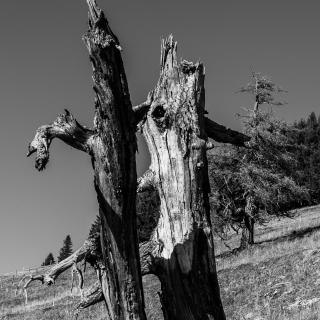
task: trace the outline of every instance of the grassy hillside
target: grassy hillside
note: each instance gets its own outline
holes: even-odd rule
[[[73,289],[71,294],[71,271],[67,271],[58,278],[55,285],[48,287],[43,285],[39,282],[33,282],[28,289],[28,303],[25,305],[25,297],[22,290],[17,290],[17,287],[22,278],[31,273],[35,274],[40,271],[44,272],[42,268],[24,272],[20,272],[17,274],[8,274],[0,276],[0,320],[40,320],[44,319],[49,320],[60,320],[73,319],[75,307],[80,300],[80,293],[77,287]],[[153,276],[149,276],[144,278],[144,286],[147,293],[146,300],[146,304],[148,319],[153,320],[162,319],[159,300],[157,292],[160,290],[159,284]],[[93,319],[97,320],[104,319],[101,315],[105,309],[104,304],[100,304],[81,311],[78,316],[78,320],[85,320]],[[85,273],[85,287],[89,287],[96,279],[96,275],[93,269],[88,267]]]
[[[234,234],[226,245],[217,239],[216,245],[218,276],[227,319],[242,320],[257,319],[302,319],[306,320],[320,319],[320,206],[299,210],[297,219],[287,219],[275,220],[265,226],[257,228],[257,244],[250,249],[236,254],[230,254],[230,249],[237,247],[240,235]],[[25,306],[23,293],[16,292],[16,285],[27,272],[21,272],[17,275],[9,274],[0,276],[0,320],[15,319],[36,320],[47,319],[72,319],[73,309],[79,299],[79,292],[75,289],[70,293],[71,274],[67,272],[59,278],[54,286],[46,287],[36,282],[29,288],[29,302]],[[158,295],[159,284],[154,277],[144,277],[144,284],[148,319],[155,320],[162,319]],[[100,315],[105,306],[99,305],[91,308],[80,313],[78,319],[103,319]],[[85,286],[89,285],[96,279],[93,270],[88,269],[85,278]]]
[[[228,255],[225,246],[217,244],[217,251],[223,254],[217,257],[217,265],[222,297],[226,313],[228,319],[246,320],[253,319],[283,319],[302,320],[320,319],[320,206],[300,210],[296,219],[286,219],[276,220],[264,227],[257,228],[257,245],[236,255]],[[234,236],[228,245],[234,247],[238,237]]]

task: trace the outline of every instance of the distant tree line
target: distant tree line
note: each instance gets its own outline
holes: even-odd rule
[[[301,119],[300,121],[296,121],[293,125],[293,129],[290,134],[291,143],[296,145],[296,149],[294,150],[297,161],[297,170],[294,178],[302,185],[306,186],[310,192],[312,203],[316,204],[320,203],[320,113],[317,118],[316,114],[313,112],[305,119]]]
[[[50,265],[55,264],[55,260],[53,254],[50,252],[47,256],[42,264],[40,265],[45,266],[46,266]]]
[[[72,243],[70,235],[67,235],[63,242],[63,244],[59,252],[59,255],[57,259],[58,261],[59,262],[70,256],[73,252],[72,245]],[[55,260],[53,254],[50,252],[41,265],[44,266],[55,264]]]

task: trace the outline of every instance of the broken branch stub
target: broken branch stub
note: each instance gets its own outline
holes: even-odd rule
[[[60,139],[69,145],[84,152],[89,153],[91,148],[92,139],[94,135],[94,131],[86,128],[78,123],[71,113],[66,109],[64,114],[60,114],[52,124],[48,125],[44,125],[38,128],[34,138],[29,145],[27,157],[36,152],[35,167],[40,171],[44,169],[49,160],[49,150],[51,142],[55,137]]]

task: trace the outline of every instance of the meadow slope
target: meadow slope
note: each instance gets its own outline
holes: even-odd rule
[[[288,219],[274,220],[264,226],[257,228],[256,245],[249,249],[235,254],[230,254],[230,249],[236,248],[239,242],[239,234],[232,235],[226,246],[221,240],[216,240],[217,266],[221,292],[227,318],[232,320],[297,319],[309,320],[320,319],[320,205],[299,210],[295,219]],[[39,283],[34,283],[28,291],[29,301],[25,306],[23,293],[16,290],[18,282],[26,275],[30,273],[35,273],[40,270],[33,270],[12,274],[0,275],[0,320],[35,320],[72,319],[75,305],[79,302],[80,294],[77,288],[70,292],[71,276],[69,271],[59,277],[54,286],[48,287],[43,286]],[[162,320],[158,293],[160,289],[158,281],[153,277],[144,277],[144,284],[147,315],[150,320]],[[104,308],[103,304],[90,308],[80,313],[78,319],[102,319],[101,314]],[[89,286],[95,279],[95,272],[88,267],[85,277],[85,286]]]

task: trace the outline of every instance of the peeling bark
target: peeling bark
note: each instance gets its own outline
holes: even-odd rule
[[[136,228],[136,212],[135,208],[136,190],[136,164],[135,159],[136,145],[134,117],[125,73],[121,56],[121,49],[118,40],[111,30],[105,16],[93,0],[87,0],[90,9],[89,22],[89,32],[83,37],[89,52],[93,70],[94,90],[96,94],[96,107],[94,123],[97,136],[92,147],[92,159],[95,175],[94,183],[98,198],[99,208],[102,224],[102,252],[105,269],[101,282],[102,288],[111,319],[145,319],[144,304]]]
[[[160,218],[156,229],[153,233],[152,240],[158,247],[153,252],[153,260],[156,267],[156,272],[161,282],[164,313],[167,319],[225,319],[220,297],[215,264],[212,229],[211,227],[208,196],[209,188],[206,153],[207,135],[205,128],[204,89],[204,69],[202,63],[195,64],[185,61],[178,63],[176,55],[177,45],[171,35],[167,40],[163,40],[161,48],[161,68],[159,81],[153,92],[153,100],[144,122],[141,127],[151,155],[151,164],[150,169],[154,173],[153,182],[160,198]]]

